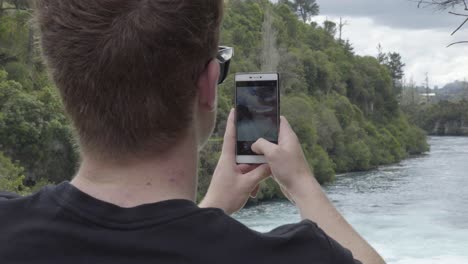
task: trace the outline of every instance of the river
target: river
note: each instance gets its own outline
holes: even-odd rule
[[[339,175],[334,183],[324,187],[328,196],[357,231],[372,244],[388,263],[393,264],[460,264],[468,264],[468,137],[430,137],[429,141],[431,148],[430,153],[405,160],[396,165],[382,167],[372,171]],[[300,217],[296,208],[286,201],[279,201],[265,203],[245,209],[234,216],[250,228],[263,232],[284,224],[299,221]]]

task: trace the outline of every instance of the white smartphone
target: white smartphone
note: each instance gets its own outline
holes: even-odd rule
[[[263,138],[273,143],[278,144],[280,105],[279,78],[278,73],[239,73],[235,75],[236,91],[236,144],[236,162],[239,164],[259,164],[266,163],[264,156],[256,154],[252,151],[251,147],[258,139]]]

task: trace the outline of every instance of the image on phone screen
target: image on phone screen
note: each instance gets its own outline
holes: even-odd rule
[[[237,140],[237,155],[257,155],[251,149],[251,145],[256,142],[260,137],[274,143],[278,143],[278,85],[277,81],[249,81],[247,82],[237,82],[236,87],[236,118]]]

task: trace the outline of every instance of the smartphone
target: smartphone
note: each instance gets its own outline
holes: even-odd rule
[[[236,160],[237,164],[259,164],[266,163],[265,157],[257,154],[252,151],[251,147],[258,139],[263,138],[273,143],[278,144],[280,108],[279,76],[278,73],[239,73],[235,75],[236,91]]]

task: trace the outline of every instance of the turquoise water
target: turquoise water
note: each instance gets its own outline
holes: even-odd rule
[[[461,264],[468,264],[468,138],[444,137],[430,137],[431,150],[428,154],[406,160],[399,164],[380,168],[371,172],[352,173],[338,176],[336,182],[324,187],[330,198],[347,219],[381,254],[389,264],[430,264],[434,263]],[[280,225],[301,220],[297,209],[289,203],[282,201],[266,203],[243,210],[234,217],[255,230],[268,231]]]

